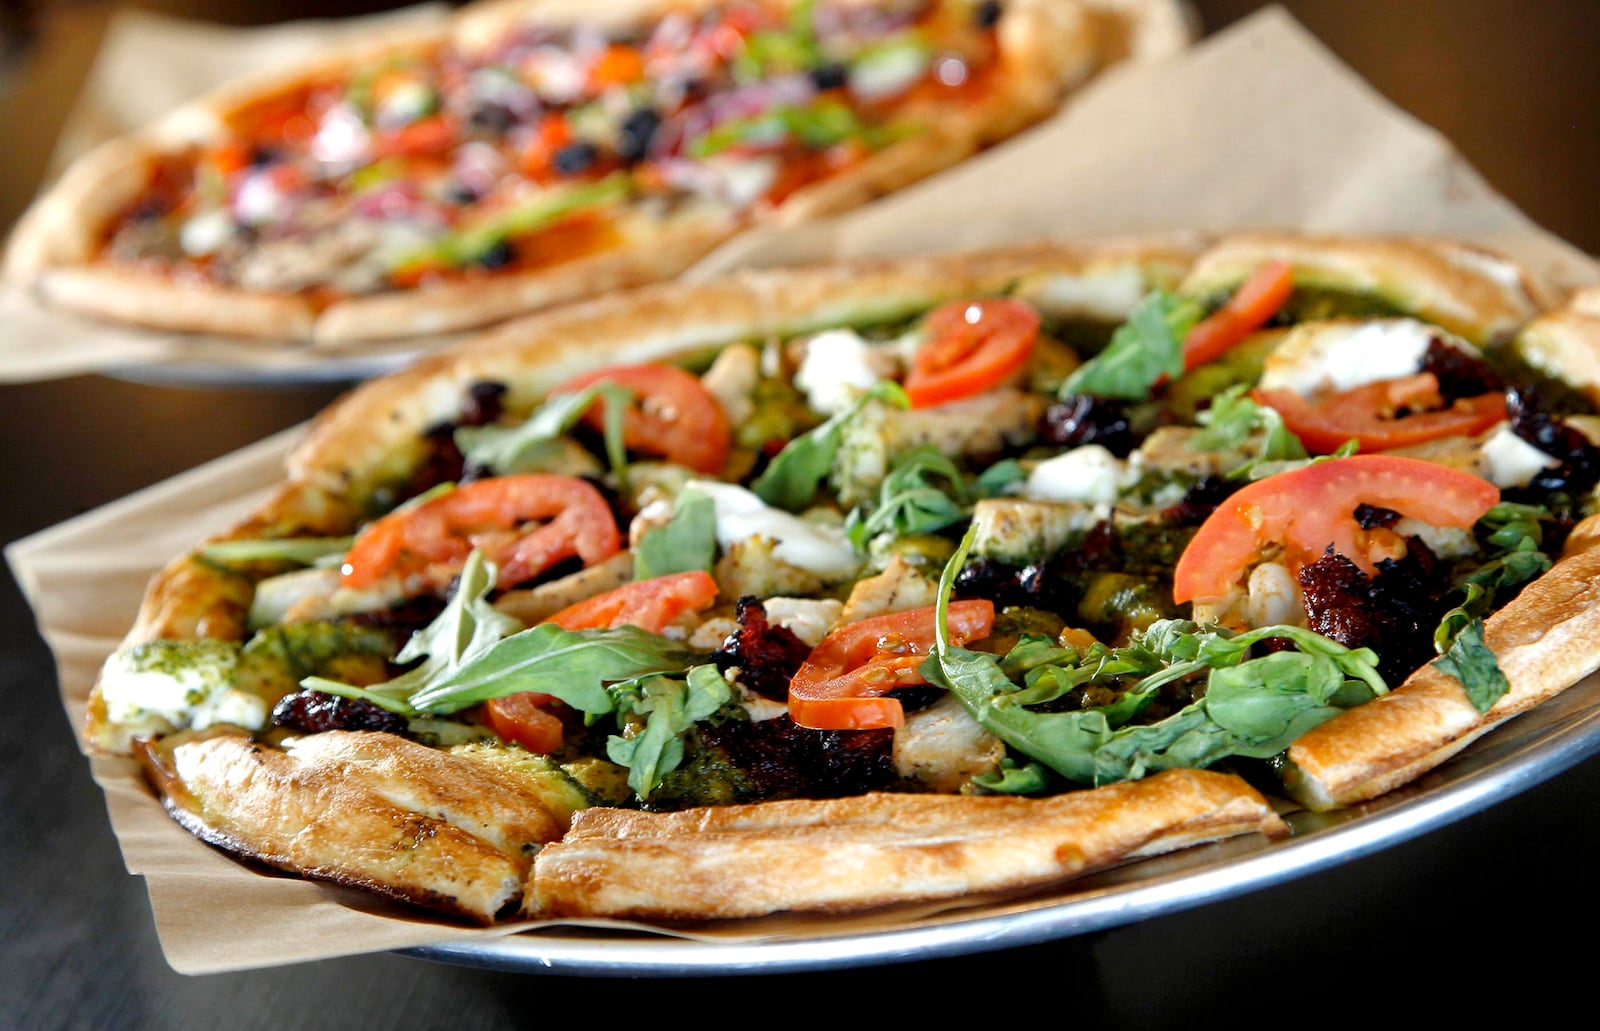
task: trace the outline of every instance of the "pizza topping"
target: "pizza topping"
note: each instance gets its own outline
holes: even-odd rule
[[[1294,285],[1292,269],[1288,262],[1274,261],[1263,265],[1216,311],[1192,327],[1186,335],[1183,344],[1183,361],[1185,369],[1191,369],[1214,360],[1272,319],[1288,300]]]
[[[822,332],[806,342],[804,356],[793,378],[794,386],[804,393],[810,408],[827,415],[836,415],[848,410],[855,401],[880,381],[894,377],[898,370],[898,364],[889,349],[871,343],[849,328]]]
[[[631,392],[634,398],[622,416],[623,440],[631,451],[654,455],[701,473],[718,473],[726,460],[731,443],[731,428],[720,403],[693,374],[675,366],[654,363],[601,369],[575,377],[550,392],[554,396],[575,393],[598,383],[613,384]],[[597,430],[604,430],[610,400],[598,399],[585,411],[584,420]]]
[[[772,557],[783,563],[833,582],[847,578],[860,568],[861,562],[840,527],[809,521],[765,504],[755,493],[734,485],[717,481],[693,480],[687,487],[711,498],[714,505],[718,543],[726,549],[753,539],[771,541]]]
[[[1118,500],[1138,479],[1138,470],[1118,459],[1112,452],[1097,444],[1087,444],[1073,449],[1038,464],[1030,470],[1023,494],[1033,500],[1095,504],[1109,504]]]
[[[548,621],[569,630],[588,629],[607,629],[622,625],[632,625],[656,633],[664,632],[684,615],[704,610],[715,601],[718,591],[716,583],[707,572],[693,571],[636,580],[566,608],[549,617]]]
[[[1263,557],[1276,552],[1294,574],[1332,549],[1370,576],[1382,560],[1403,554],[1403,544],[1394,532],[1385,528],[1362,529],[1353,513],[1362,503],[1392,509],[1431,525],[1469,528],[1500,499],[1498,490],[1482,479],[1416,459],[1360,455],[1315,463],[1257,481],[1231,496],[1202,524],[1174,569],[1174,598],[1179,602],[1216,602],[1227,598],[1247,576],[1247,570]]]
[[[922,322],[923,339],[915,354],[904,385],[914,407],[927,407],[978,394],[1003,384],[1026,366],[1038,335],[1041,319],[1036,311],[1022,302],[1003,299],[956,301],[932,310]]]
[[[319,733],[333,730],[370,731],[409,736],[409,722],[402,716],[363,699],[342,697],[317,691],[305,690],[284,696],[271,710],[271,724],[300,733]]]
[[[454,578],[471,550],[480,549],[499,567],[501,586],[517,585],[574,556],[590,566],[621,550],[621,537],[605,499],[595,487],[579,479],[541,474],[521,474],[478,481],[448,491],[417,506],[401,509],[368,525],[356,537],[342,568],[345,587],[360,591],[387,579],[398,580],[409,594],[439,590]]]
[[[739,598],[736,607],[737,628],[712,655],[712,661],[725,672],[736,669],[739,683],[764,698],[783,701],[787,698],[790,680],[813,650],[791,630],[769,620],[765,605],[756,597],[746,596]]]
[[[883,695],[893,690],[927,683],[918,670],[935,642],[935,610],[931,606],[845,624],[828,635],[811,653],[789,684],[789,714],[799,725],[821,729],[868,729],[901,726],[904,718],[900,701]],[[986,601],[967,601],[951,604],[947,624],[949,636],[959,644],[988,635],[994,620],[994,606]]]
[[[435,44],[395,54],[382,66],[344,76],[333,73],[253,101],[230,118],[230,136],[210,151],[173,155],[106,231],[107,256],[158,263],[223,283],[333,297],[405,288],[506,268],[521,269],[604,248],[617,240],[622,211],[685,203],[704,204],[736,219],[846,169],[918,129],[928,98],[955,104],[983,89],[1000,58],[993,26],[949,16],[941,3],[921,5],[886,16],[836,5],[741,2],[665,14],[653,24],[598,31],[522,24],[474,49]],[[243,278],[244,262],[259,245],[291,242],[284,257],[299,273]],[[327,253],[324,236],[342,239],[340,264],[295,261],[300,254]],[[603,197],[581,189],[608,180],[616,188]]]

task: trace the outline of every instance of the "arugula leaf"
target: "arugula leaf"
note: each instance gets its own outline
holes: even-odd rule
[[[634,399],[632,391],[615,383],[598,382],[575,393],[551,397],[518,426],[493,425],[457,428],[453,436],[457,447],[469,464],[486,469],[497,475],[540,470],[551,452],[551,443],[572,429],[594,403],[604,403],[606,421],[604,433],[608,459],[614,471],[624,476],[626,459],[621,422],[624,410]]]
[[[667,523],[650,529],[643,534],[634,550],[634,578],[640,580],[676,573],[695,571],[711,571],[715,561],[717,545],[714,501],[702,491],[689,488],[680,492],[674,502],[673,515]]]
[[[946,624],[950,592],[975,535],[970,529],[941,576],[934,649],[920,668],[926,680],[955,694],[978,722],[1014,750],[1073,781],[1102,784],[1175,767],[1205,767],[1229,756],[1269,757],[1342,709],[1387,691],[1371,649],[1350,649],[1301,627],[1265,627],[1238,634],[1181,620],[1160,620],[1125,648],[1092,648],[1074,660],[1066,648],[1052,657],[1044,641],[1022,640],[1007,658],[950,646]],[[1060,697],[1070,688],[1111,678],[1139,678],[1111,704],[1069,711],[1042,712],[1030,707]],[[1176,713],[1150,724],[1134,724],[1163,685],[1202,674],[1207,677],[1204,695]],[[1268,638],[1286,639],[1298,649],[1249,659],[1251,645]],[[1041,660],[1026,668],[1026,686],[1018,689],[1005,666],[1023,667],[1030,660]],[[1005,779],[985,785],[994,790]]]
[[[506,637],[412,697],[411,702],[418,711],[435,714],[453,712],[476,703],[524,691],[547,693],[592,716],[613,711],[613,701],[605,686],[650,675],[684,671],[693,661],[696,654],[667,638],[629,625],[606,630],[568,631],[548,622]]]
[[[607,739],[607,755],[612,761],[629,768],[628,784],[641,799],[648,798],[662,778],[680,765],[684,757],[683,735],[699,720],[709,717],[730,700],[733,694],[727,681],[715,665],[701,664],[689,668],[684,679],[651,675],[612,689],[619,717],[631,714],[645,717],[644,730],[630,737],[613,736]]]
[[[861,506],[852,510],[846,522],[846,534],[857,550],[863,552],[872,538],[885,532],[897,537],[937,531],[960,521],[968,515],[970,495],[961,472],[949,458],[932,446],[922,446],[905,453],[895,459],[880,488],[878,503],[865,515]]]
[[[1049,773],[1047,767],[1035,762],[1019,763],[1007,756],[1001,761],[999,769],[992,772],[975,775],[972,779],[973,784],[994,794],[1008,794],[1031,795],[1045,792],[1049,786]]]
[[[1461,683],[1469,700],[1480,713],[1486,713],[1510,688],[1509,681],[1499,667],[1494,652],[1484,643],[1482,619],[1473,619],[1458,631],[1448,649],[1441,657],[1433,661],[1432,665]]]
[[[875,401],[894,405],[902,409],[909,408],[910,402],[902,387],[891,381],[879,381],[847,409],[833,416],[820,425],[792,440],[774,457],[763,472],[751,485],[751,489],[767,504],[793,512],[804,508],[814,497],[819,485],[829,474],[847,426],[870,403]]]
[[[421,713],[412,700],[416,694],[446,678],[453,671],[523,627],[519,621],[496,610],[485,599],[495,583],[495,567],[475,548],[469,555],[459,576],[458,586],[448,605],[428,626],[412,635],[394,659],[402,664],[422,659],[421,664],[392,680],[363,688],[312,676],[301,681],[303,687],[343,696],[363,699],[403,715],[414,716]]]
[[[1285,424],[1280,414],[1272,408],[1260,405],[1246,395],[1247,385],[1236,385],[1217,395],[1209,408],[1199,414],[1198,418],[1204,429],[1189,439],[1188,448],[1200,451],[1229,451],[1243,448],[1254,437],[1260,437],[1260,443],[1254,456],[1228,472],[1228,479],[1249,478],[1260,463],[1304,460],[1308,455],[1301,441]]]
[[[1060,396],[1087,395],[1136,401],[1146,399],[1154,385],[1163,379],[1175,378],[1183,373],[1182,340],[1203,314],[1198,304],[1158,289],[1145,296],[1130,312],[1129,319],[1114,332],[1111,341],[1103,351],[1073,372],[1059,389]]]
[[[1539,548],[1543,539],[1542,519],[1549,511],[1541,506],[1502,502],[1494,506],[1479,521],[1480,532],[1496,554],[1482,565],[1463,576],[1451,590],[1460,592],[1462,601],[1444,614],[1434,632],[1434,648],[1441,657],[1431,664],[1459,681],[1477,710],[1485,713],[1510,687],[1492,651],[1483,643],[1483,619],[1495,608],[1497,596],[1506,589],[1517,587],[1543,574],[1553,563]]]

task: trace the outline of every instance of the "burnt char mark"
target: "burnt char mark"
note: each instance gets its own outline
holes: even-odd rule
[[[1439,383],[1440,394],[1446,401],[1474,397],[1506,389],[1501,378],[1483,359],[1436,338],[1430,341],[1419,371],[1434,374]]]
[[[316,691],[306,690],[286,696],[275,705],[271,717],[273,725],[303,733],[317,733],[336,730],[385,732],[409,738],[409,725],[405,717],[382,708],[366,700],[347,698]]]
[[[790,681],[810,653],[810,648],[787,628],[770,624],[760,599],[745,595],[736,602],[737,629],[711,657],[719,669],[738,668],[740,682],[755,693],[773,700],[786,700]]]
[[[1379,671],[1390,684],[1398,684],[1433,656],[1432,634],[1445,610],[1440,598],[1439,565],[1431,551],[1416,538],[1409,538],[1407,555],[1399,560],[1381,560],[1376,577],[1368,575],[1345,556],[1332,552],[1301,569],[1298,577],[1308,618],[1308,628],[1352,648],[1371,647],[1379,656]]]

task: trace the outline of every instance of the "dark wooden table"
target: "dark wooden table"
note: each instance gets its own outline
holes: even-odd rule
[[[102,804],[58,703],[52,662],[10,577],[0,587],[0,669],[6,702],[0,728],[0,867],[8,876],[0,931],[0,1027],[488,1027],[519,1023],[764,1023],[786,1011],[902,1024],[909,1015],[1085,1027],[1166,1027],[1229,1019],[1253,1024],[1410,1015],[1449,1020],[1501,1001],[1531,1010],[1590,989],[1600,797],[1600,758],[1592,758],[1486,811],[1317,875],[1184,912],[1078,938],[966,956],[834,972],[684,980],[585,978],[502,973],[384,955],[193,979],[174,974],[161,958],[143,885],[125,873]],[[1594,186],[1600,162],[1600,5],[1588,0],[1527,4],[1512,0],[1309,0],[1285,6],[1390,98],[1449,135],[1490,180],[1541,223],[1592,253],[1600,253],[1600,212]],[[0,388],[0,528],[10,542],[305,419],[336,395],[339,385],[160,387],[101,377]],[[48,143],[60,105],[26,103],[39,63],[70,84],[94,48],[57,32],[58,25],[95,26],[96,4],[43,9],[38,41],[0,86],[7,131]],[[164,2],[138,5],[240,21],[347,6]],[[1211,30],[1261,6],[1244,0],[1207,0],[1194,5]],[[43,161],[11,150],[8,175],[25,183]]]

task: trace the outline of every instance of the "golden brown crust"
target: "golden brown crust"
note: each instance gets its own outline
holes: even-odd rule
[[[194,835],[235,855],[316,879],[336,882],[488,924],[519,899],[532,848],[559,835],[559,828],[533,797],[492,765],[381,734],[335,732],[314,736],[292,753],[253,743],[247,735],[225,731],[138,743],[138,759],[173,817]]]
[[[1479,712],[1469,701],[1461,684],[1429,663],[1390,694],[1347,711],[1298,739],[1288,752],[1292,768],[1286,781],[1296,798],[1313,809],[1331,809],[1376,797],[1425,773],[1498,724],[1541,703],[1600,668],[1600,548],[1589,546],[1568,554],[1540,578],[1527,585],[1517,597],[1485,621],[1484,642],[1494,653],[1511,687],[1487,712]],[[1600,517],[1592,517],[1576,530],[1578,540],[1592,545]]]
[[[549,388],[583,370],[603,365],[644,361],[700,347],[799,331],[811,325],[894,316],[965,294],[994,291],[1027,274],[1053,270],[1076,272],[1115,264],[1164,266],[1186,261],[1190,250],[1178,241],[1117,241],[1096,245],[1026,245],[919,260],[838,262],[801,268],[747,272],[699,285],[661,284],[518,319],[425,358],[407,369],[366,385],[317,416],[309,435],[288,460],[291,478],[361,500],[379,486],[402,477],[420,457],[422,428],[455,415],[463,390],[477,380],[506,383],[508,407],[528,407]]]
[[[1442,326],[1480,345],[1508,342],[1522,326],[1557,302],[1557,289],[1498,255],[1463,242],[1418,237],[1335,237],[1286,232],[1261,232],[1231,235],[1198,258],[1182,290],[1194,296],[1212,296],[1237,286],[1253,269],[1269,261],[1282,260],[1292,264],[1297,284],[1381,297],[1412,314]]]
[[[263,96],[360,67],[394,52],[418,52],[452,39],[474,47],[532,16],[550,24],[628,25],[646,21],[683,4],[661,0],[609,0],[603,4],[517,0],[467,6],[444,28],[409,29],[307,62],[297,70],[258,75],[215,91],[140,132],[105,145],[82,159],[31,207],[10,242],[5,275],[33,290],[47,305],[147,327],[332,346],[388,339],[433,337],[493,323],[560,302],[672,277],[750,223],[748,218],[686,210],[660,220],[635,217],[606,251],[536,269],[418,289],[350,297],[320,310],[308,296],[189,282],[93,262],[101,225],[135,197],[155,156],[218,139],[229,113]],[[931,117],[925,133],[892,145],[849,171],[799,190],[758,220],[789,224],[853,208],[958,162],[979,148],[1011,135],[1053,111],[1064,94],[1109,60],[1097,47],[1101,42],[1137,40],[1115,57],[1160,53],[1183,40],[1170,31],[1144,31],[1141,21],[1167,26],[1167,3],[1081,3],[1076,0],[1015,0],[998,30],[1006,78],[982,103]]]
[[[578,815],[569,834],[537,857],[525,908],[530,916],[602,916],[669,921],[751,917],[789,910],[834,912],[1046,886],[1129,859],[1246,833],[1287,834],[1287,829],[1262,796],[1236,777],[1202,771],[1171,771],[1139,781],[1042,799],[878,794],[829,801],[781,802],[660,814],[591,809]]]

